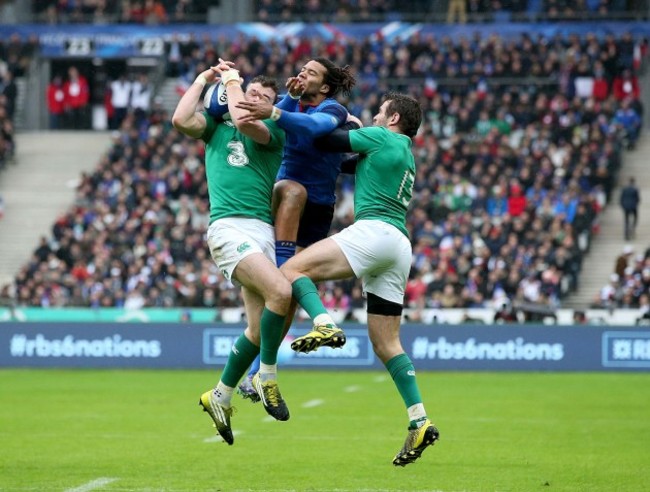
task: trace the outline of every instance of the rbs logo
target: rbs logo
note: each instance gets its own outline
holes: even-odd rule
[[[604,367],[650,368],[650,333],[646,332],[608,331],[603,333],[602,345],[603,347],[603,358],[602,363]]]
[[[233,346],[236,339],[235,338],[219,336],[220,337],[214,337],[212,341],[212,354],[217,357],[228,357],[230,351]]]
[[[216,329],[206,329],[203,333],[203,362],[206,364],[225,364],[231,351],[234,347],[235,342],[241,334],[242,328],[218,328]]]

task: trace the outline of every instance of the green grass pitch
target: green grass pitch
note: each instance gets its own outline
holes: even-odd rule
[[[232,420],[236,443],[231,447],[215,438],[210,419],[197,404],[199,395],[217,382],[217,371],[0,370],[0,491],[208,491],[258,490],[357,491],[574,491],[650,491],[650,374],[452,373],[419,372],[419,380],[427,410],[441,431],[441,440],[412,465],[398,469],[390,463],[406,436],[407,419],[404,407],[388,375],[382,372],[333,372],[282,370],[279,382],[292,414],[289,422],[271,422],[261,406],[233,397],[238,411]]]

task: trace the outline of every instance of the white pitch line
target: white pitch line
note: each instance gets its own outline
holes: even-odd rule
[[[344,388],[344,392],[351,393],[359,391],[361,388],[360,386],[356,385],[352,385]]]
[[[311,408],[322,405],[325,401],[321,399],[314,399],[306,402],[301,405],[304,408]]]
[[[387,380],[387,376],[383,375],[382,375],[374,378],[374,382],[378,382],[377,383],[383,382]]]
[[[113,478],[101,477],[75,488],[68,489],[64,492],[88,492],[100,488],[113,482],[119,479]]]

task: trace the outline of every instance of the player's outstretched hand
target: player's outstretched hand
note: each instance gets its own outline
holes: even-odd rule
[[[219,81],[221,72],[218,67],[213,66],[202,72],[200,75],[203,75],[207,84],[211,84]]]
[[[223,60],[222,58],[218,58],[219,62],[216,66],[211,68],[218,70],[216,71],[220,72],[220,73],[231,68],[234,68],[235,64],[235,63],[231,61]]]
[[[240,101],[236,106],[237,108],[246,110],[250,112],[239,120],[243,123],[250,122],[256,120],[269,119],[273,110],[273,106],[269,101],[261,100],[256,102],[246,101]]]
[[[300,97],[303,93],[305,89],[304,85],[298,77],[289,77],[285,85],[291,97],[296,98]]]

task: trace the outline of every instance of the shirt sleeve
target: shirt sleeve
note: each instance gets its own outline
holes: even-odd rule
[[[337,119],[339,123],[339,125],[343,123],[347,120],[348,113],[346,109],[342,105],[338,104],[334,104],[324,107],[320,112],[331,115]]]
[[[312,139],[328,133],[339,126],[340,122],[337,118],[331,115],[321,112],[310,114],[294,113],[283,111],[280,117],[277,121],[280,127],[291,133],[309,135]]]
[[[388,131],[381,127],[376,127],[366,127],[355,130],[350,130],[349,135],[350,143],[352,151],[364,154],[366,154],[379,149],[383,146],[386,136],[385,131]]]
[[[211,138],[215,131],[217,126],[217,121],[210,115],[206,111],[202,112],[202,113],[205,118],[206,122],[206,126],[200,139],[207,143]]]
[[[355,121],[350,121],[345,123],[340,127],[325,135],[314,140],[314,147],[318,150],[325,152],[351,152],[352,150],[350,145],[349,130],[358,129],[359,125]]]
[[[266,148],[283,148],[285,141],[285,132],[273,121],[269,119],[262,121],[265,126],[269,129],[270,136],[270,140],[268,144],[266,144]]]
[[[295,112],[298,107],[299,99],[294,99],[287,94],[275,105],[283,111]]]
[[[347,119],[347,111],[341,104],[331,104],[316,112],[309,114],[298,112],[293,113],[285,111],[282,112],[280,117],[277,121],[280,127],[291,133],[307,135],[312,138],[316,138],[324,135],[341,126]]]

